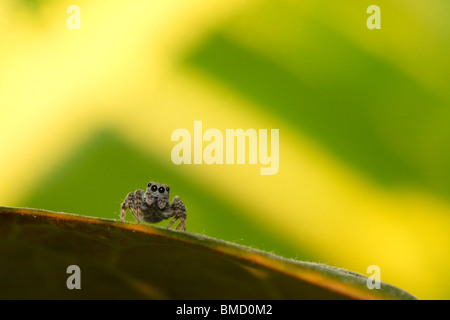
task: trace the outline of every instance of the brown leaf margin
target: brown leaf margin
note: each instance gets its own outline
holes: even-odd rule
[[[133,232],[139,232],[148,235],[170,239],[185,244],[209,249],[218,253],[255,264],[322,288],[351,299],[364,300],[416,300],[416,297],[405,291],[381,281],[381,289],[368,289],[366,282],[368,278],[366,276],[343,269],[330,266],[323,264],[283,258],[276,255],[230,242],[209,237],[204,235],[180,231],[170,230],[147,225],[123,222],[116,220],[92,217],[62,212],[56,212],[39,209],[27,208],[6,207],[0,206],[0,214],[13,214],[37,216],[62,221],[75,221],[80,223],[93,224],[110,228],[118,228]]]

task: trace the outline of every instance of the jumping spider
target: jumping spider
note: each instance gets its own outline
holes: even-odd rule
[[[122,221],[125,221],[126,209],[129,208],[138,224],[142,220],[148,223],[156,223],[169,218],[174,217],[167,227],[170,228],[179,218],[180,222],[176,228],[176,230],[181,229],[185,231],[186,227],[185,223],[186,219],[186,209],[182,201],[176,195],[169,206],[169,187],[166,185],[153,182],[147,183],[147,188],[145,192],[140,189],[129,193],[126,197],[121,206],[121,211],[120,216]]]

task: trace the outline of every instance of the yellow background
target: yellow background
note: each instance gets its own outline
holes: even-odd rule
[[[143,187],[153,178],[151,168],[134,167],[127,171],[139,184],[128,183],[112,170],[108,181],[96,193],[92,206],[108,201],[108,188],[113,184],[120,196],[114,196],[115,211],[94,211],[82,191],[91,184],[88,176],[73,191],[54,196],[47,187],[72,170],[68,163],[82,161],[86,153],[77,153],[105,128],[122,139],[124,143],[157,159],[174,176],[165,180],[188,207],[188,230],[222,238],[299,259],[312,259],[365,274],[369,265],[380,265],[382,280],[406,290],[420,298],[449,299],[450,189],[449,27],[446,1],[380,1],[382,30],[368,30],[366,8],[373,3],[365,1],[193,1],[22,1],[0,1],[0,204],[9,206],[40,205],[39,198],[53,199],[55,205],[45,208],[117,219],[121,200],[130,191]],[[280,129],[280,170],[275,176],[260,176],[260,165],[175,165],[171,163],[171,133],[180,127],[193,131],[194,120],[202,120],[203,129]],[[236,208],[251,227],[233,234],[233,223],[221,223],[223,216],[216,214],[213,195]],[[311,89],[320,88],[319,93],[303,103],[312,105],[308,112],[298,115],[304,100],[291,100],[282,90],[295,94],[297,84],[303,84],[306,99]],[[69,30],[66,26],[68,5],[77,4],[81,10],[81,29]],[[268,94],[246,82],[254,74],[257,83],[259,71],[268,82]],[[195,211],[208,203],[212,206],[208,216],[216,225],[211,226]],[[226,65],[231,53],[241,60],[256,58],[241,65],[235,70]],[[117,157],[101,159],[97,167],[125,158],[134,156],[117,151]],[[195,184],[200,191],[189,197],[183,180]],[[336,118],[321,107],[324,102],[332,110],[342,109],[342,118]],[[396,174],[396,162],[411,165],[411,170]],[[415,100],[415,87],[432,99]],[[81,208],[65,206],[66,196],[71,202],[75,197]],[[380,156],[380,167],[369,167],[375,156]],[[361,108],[372,122],[365,122],[358,116]],[[345,141],[355,138],[356,145],[345,148]],[[253,228],[264,231],[250,240]],[[363,140],[369,133],[377,138]],[[355,105],[347,108],[354,97]],[[292,102],[291,109],[282,109]]]

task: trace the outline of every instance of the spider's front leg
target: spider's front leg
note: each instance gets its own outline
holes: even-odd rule
[[[125,221],[126,211],[127,207],[131,211],[134,217],[137,221],[138,224],[143,217],[142,208],[144,191],[142,190],[136,190],[134,193],[130,192],[126,197],[121,206],[121,212],[120,217],[122,221]]]
[[[144,193],[142,199],[143,197],[144,204],[145,202],[148,206],[152,206],[156,200],[156,198],[152,197],[151,192],[150,193],[147,189],[147,192]]]
[[[186,225],[185,223],[187,215],[186,213],[186,209],[183,203],[179,198],[178,196],[175,196],[171,204],[168,209],[171,212],[174,217],[167,227],[168,230],[179,218],[180,222],[178,225],[175,229],[177,230],[181,228],[184,232],[186,229]]]

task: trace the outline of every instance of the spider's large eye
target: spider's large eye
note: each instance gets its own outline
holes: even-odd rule
[[[158,190],[159,192],[160,193],[164,193],[165,189],[165,188],[161,186],[161,188],[160,186]]]
[[[156,185],[152,185],[151,190],[152,191],[154,192],[158,190],[156,189],[158,189]]]
[[[170,189],[168,188],[170,187],[166,187],[166,190],[168,193]]]

